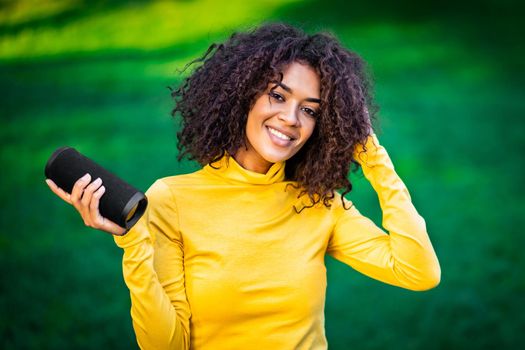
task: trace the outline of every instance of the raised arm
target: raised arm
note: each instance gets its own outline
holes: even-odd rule
[[[114,237],[116,244],[124,249],[123,262],[123,271],[125,282],[129,289],[132,303],[131,314],[138,343],[141,349],[189,349],[189,326],[190,310],[186,297],[184,283],[183,250],[182,241],[178,229],[178,220],[176,206],[170,188],[161,180],[157,180],[146,193],[149,203],[146,213],[126,235]]]
[[[397,174],[385,148],[381,146],[375,134],[367,139],[366,153],[361,146],[356,149],[355,157],[361,165],[365,176],[377,193],[383,216],[382,224],[388,234],[359,212],[353,205],[348,211],[339,206],[336,209],[337,220],[332,233],[327,251],[332,256],[368,276],[386,283],[413,290],[425,290],[435,287],[440,281],[440,266],[426,230],[425,221],[418,213],[412,203],[408,190]]]

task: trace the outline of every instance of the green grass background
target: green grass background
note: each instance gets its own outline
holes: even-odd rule
[[[327,259],[329,284],[326,307],[326,326],[330,349],[517,349],[522,344],[525,321],[524,157],[525,136],[523,8],[510,1],[348,1],[178,1],[174,2],[61,0],[53,1],[0,1],[0,187],[0,348],[5,349],[136,349],[129,312],[130,300],[121,275],[121,253],[109,235],[86,228],[74,210],[54,196],[44,183],[43,168],[52,151],[63,144],[73,146],[143,190],[160,177],[197,170],[197,163],[177,162],[175,128],[169,114],[172,104],[167,87],[176,85],[182,77],[177,70],[204,51],[210,43],[225,39],[233,30],[246,29],[264,21],[287,21],[311,31],[329,30],[368,61],[376,83],[376,97],[381,108],[379,138],[389,152],[426,224],[443,269],[440,287],[425,293],[410,292],[376,282],[331,259]],[[381,214],[375,193],[364,178],[352,175],[356,188],[349,196],[361,211],[380,225]]]

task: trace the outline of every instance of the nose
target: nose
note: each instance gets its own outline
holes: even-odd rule
[[[294,104],[290,104],[279,113],[278,117],[281,121],[287,125],[294,126],[298,126],[299,124],[299,119],[297,113],[297,108]]]

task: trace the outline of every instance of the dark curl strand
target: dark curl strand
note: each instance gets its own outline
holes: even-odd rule
[[[171,93],[176,103],[172,113],[180,122],[178,137],[179,160],[186,156],[204,165],[213,163],[227,154],[234,155],[239,148],[245,146],[246,136],[245,132],[248,114],[258,96],[267,89],[268,84],[282,76],[282,72],[292,61],[307,64],[314,68],[320,77],[321,93],[321,103],[313,134],[299,152],[286,162],[285,171],[286,180],[296,182],[295,188],[301,189],[299,197],[308,194],[312,206],[321,202],[328,208],[335,196],[335,190],[342,190],[341,198],[352,190],[352,185],[348,177],[350,166],[354,163],[356,171],[359,165],[354,158],[354,150],[358,144],[364,145],[371,131],[371,122],[377,109],[372,103],[371,90],[371,80],[367,74],[364,61],[356,54],[346,49],[330,34],[320,33],[309,35],[294,27],[280,23],[263,25],[252,31],[235,33],[223,43],[211,45],[204,55],[188,65],[195,64],[197,68]]]

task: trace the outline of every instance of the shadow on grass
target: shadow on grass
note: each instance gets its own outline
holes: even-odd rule
[[[123,7],[131,6],[136,6],[150,2],[146,0],[135,0],[131,1],[121,0],[112,0],[108,1],[102,0],[81,0],[73,3],[50,15],[44,16],[38,16],[27,20],[14,23],[0,23],[0,36],[15,35],[27,29],[36,30],[49,27],[60,27],[89,17],[93,15],[98,15],[102,12],[113,11]],[[0,11],[5,12],[13,11],[17,5],[17,1],[2,1],[0,4]],[[31,6],[27,4],[24,6]],[[34,6],[36,4],[30,4]]]

